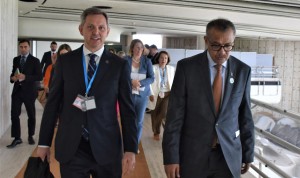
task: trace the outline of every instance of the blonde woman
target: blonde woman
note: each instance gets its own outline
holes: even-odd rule
[[[154,76],[152,64],[150,59],[146,58],[143,54],[144,48],[142,41],[138,39],[133,39],[130,45],[130,56],[127,56],[126,60],[127,59],[131,69],[132,92],[132,95],[137,119],[138,141],[140,142],[142,131],[145,110],[148,102],[148,98],[150,95],[150,85],[154,80]]]

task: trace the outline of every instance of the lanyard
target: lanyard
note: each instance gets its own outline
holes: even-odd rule
[[[161,87],[163,87],[165,83],[166,70],[166,66],[163,70],[163,72],[161,68],[159,68],[161,80]]]
[[[88,81],[87,71],[86,64],[86,60],[83,52],[82,54],[82,60],[83,64],[84,76],[86,88],[85,96],[87,96],[89,91],[90,91],[91,87],[96,75],[98,68],[98,67],[100,63],[99,61],[99,64],[97,66],[92,78],[91,78],[89,82]]]

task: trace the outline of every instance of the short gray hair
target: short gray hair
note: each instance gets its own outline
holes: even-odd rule
[[[87,16],[90,15],[103,15],[105,17],[107,26],[108,26],[108,15],[100,9],[96,7],[92,7],[85,9],[82,13],[80,17],[81,19],[81,25],[83,25],[85,23],[86,19]]]

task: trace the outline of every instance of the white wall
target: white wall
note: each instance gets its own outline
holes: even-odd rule
[[[0,138],[9,127],[11,123],[10,118],[11,94],[12,88],[12,84],[10,84],[10,75],[12,67],[13,59],[17,54],[17,39],[18,35],[17,31],[18,27],[18,0],[1,0],[0,3],[0,62],[0,69],[1,67],[0,74],[1,79],[0,82]]]

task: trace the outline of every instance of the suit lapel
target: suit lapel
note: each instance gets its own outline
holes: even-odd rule
[[[74,51],[73,56],[71,56],[70,62],[68,64],[72,70],[73,71],[79,71],[77,72],[73,72],[74,78],[78,79],[78,86],[80,86],[80,91],[86,91],[86,87],[84,77],[85,76],[83,66],[83,46],[81,46],[81,47]]]
[[[232,90],[234,82],[235,70],[235,66],[231,59],[231,56],[228,60],[227,66],[228,68],[225,81],[224,81],[225,83],[223,97],[222,105],[221,108],[220,113],[224,112],[222,111],[227,107],[225,107],[227,104],[229,100]],[[230,81],[231,80],[233,81]]]
[[[210,78],[211,78],[210,73],[208,61],[207,54],[207,52],[202,53],[204,56],[200,58],[201,60],[201,67],[202,75],[199,76],[202,76],[202,80],[204,81],[203,86],[200,87],[205,87],[206,94],[205,94],[206,96],[211,109],[215,116],[216,117],[217,117],[214,104],[212,90]],[[210,119],[209,119],[210,121],[212,120]]]

